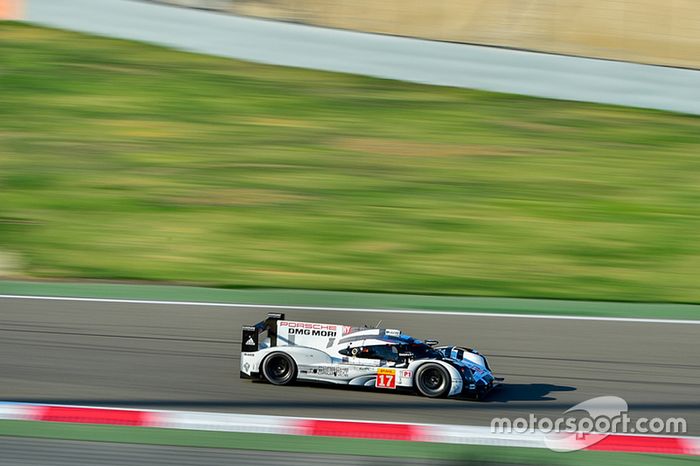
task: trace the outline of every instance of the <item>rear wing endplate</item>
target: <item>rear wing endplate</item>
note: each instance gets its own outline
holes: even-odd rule
[[[253,352],[259,350],[260,335],[265,331],[270,340],[270,346],[273,347],[277,345],[277,321],[285,319],[285,313],[268,313],[267,317],[265,320],[254,325],[243,325],[242,329],[241,352]]]

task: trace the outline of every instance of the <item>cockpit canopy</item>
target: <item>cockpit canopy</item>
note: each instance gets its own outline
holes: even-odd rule
[[[348,343],[347,347],[342,348],[338,352],[345,356],[372,359],[377,359],[398,362],[407,358],[414,359],[441,359],[443,355],[422,341],[406,335],[401,335],[397,337],[387,337],[372,339],[357,340]]]

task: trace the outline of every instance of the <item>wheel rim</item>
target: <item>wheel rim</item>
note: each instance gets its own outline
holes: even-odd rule
[[[280,357],[274,357],[270,362],[270,375],[274,378],[278,380],[284,379],[290,374],[291,368],[289,362],[286,358]]]
[[[434,367],[430,367],[421,372],[420,379],[421,386],[426,394],[434,395],[439,394],[444,390],[445,384],[445,379],[444,375],[440,369]]]

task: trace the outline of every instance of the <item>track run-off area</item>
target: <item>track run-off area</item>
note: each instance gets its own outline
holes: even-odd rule
[[[440,42],[338,30],[250,18],[147,2],[122,0],[29,0],[25,20],[35,24],[157,44],[202,53],[263,63],[364,75],[437,85],[468,88],[569,100],[586,101],[700,114],[700,73],[695,70],[682,69],[471,45]]]
[[[239,379],[240,325],[256,323],[266,316],[265,306],[81,299],[0,297],[0,374],[0,400],[24,402],[266,414],[307,417],[488,426],[494,417],[557,417],[581,401],[604,395],[620,396],[628,402],[630,418],[679,417],[687,419],[688,435],[700,435],[700,363],[697,358],[700,343],[700,326],[690,321],[669,321],[560,318],[556,316],[524,317],[480,314],[387,311],[366,309],[361,312],[297,307],[285,310],[288,319],[345,324],[398,328],[417,337],[438,339],[441,343],[474,346],[487,355],[494,370],[506,379],[506,385],[484,402],[428,399],[413,395],[311,385],[280,387]]]

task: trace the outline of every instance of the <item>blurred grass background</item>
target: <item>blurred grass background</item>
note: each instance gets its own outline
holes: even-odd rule
[[[173,51],[153,46],[0,22],[0,275],[15,277],[84,278],[169,281],[225,286],[247,286],[506,296],[690,302],[700,302],[700,118],[676,114],[419,85],[370,78],[252,64]]]

